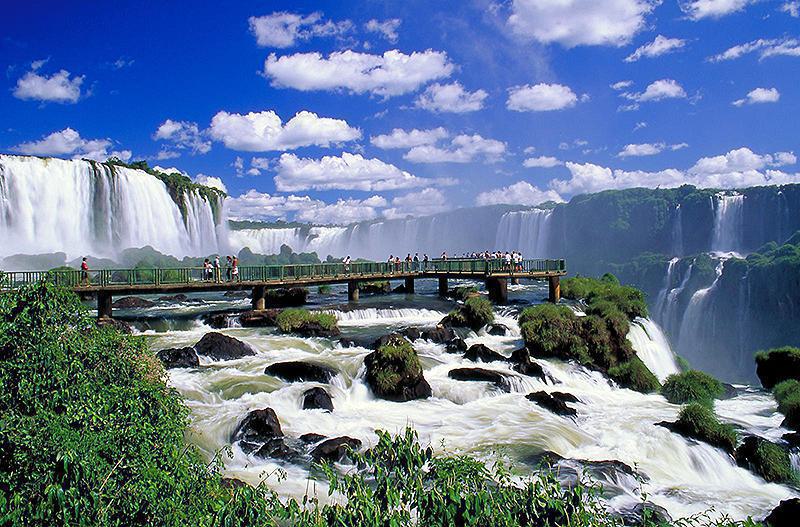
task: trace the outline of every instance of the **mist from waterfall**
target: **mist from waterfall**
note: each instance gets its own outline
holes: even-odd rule
[[[86,161],[0,155],[0,238],[4,242],[0,248],[0,256],[64,252],[70,257],[85,255],[113,257],[128,248],[151,246],[161,252],[177,256],[211,254],[227,246],[227,229],[223,204],[211,204],[195,192],[184,193],[184,216],[163,182],[144,171]],[[214,207],[220,207],[215,215]]]
[[[526,257],[537,258],[552,256],[549,251],[552,210],[533,209],[522,211],[508,212],[502,216],[498,225],[495,246],[500,249],[517,250],[523,253]]]

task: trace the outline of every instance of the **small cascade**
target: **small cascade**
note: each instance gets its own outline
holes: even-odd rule
[[[671,240],[672,254],[676,256],[681,256],[684,254],[683,241],[683,226],[681,205],[679,203],[675,209],[673,217],[673,224],[671,236]]]
[[[712,252],[725,253],[741,251],[741,239],[743,232],[743,212],[744,196],[740,194],[719,194],[711,198],[715,213],[711,247]]]
[[[665,334],[655,322],[648,318],[639,317],[634,320],[627,336],[638,356],[655,376],[663,383],[668,375],[681,372],[679,366]]]
[[[717,276],[710,286],[696,291],[692,296],[682,318],[679,330],[678,339],[680,353],[690,359],[701,343],[704,323],[709,314],[705,312],[710,293],[712,293],[722,275],[726,259],[723,258],[719,260],[715,270]]]
[[[673,282],[673,276],[676,265],[680,259],[676,257],[668,262],[666,273],[663,285],[657,297],[654,308],[654,314],[659,320],[662,317],[666,307],[666,301]]]
[[[408,324],[435,324],[447,314],[440,311],[428,309],[402,308],[397,309],[389,308],[365,308],[347,311],[331,310],[327,312],[335,316],[340,325],[387,324],[395,324],[399,323]]]
[[[666,329],[671,335],[675,336],[679,328],[678,309],[679,307],[678,302],[681,294],[682,294],[691,278],[694,265],[693,261],[686,269],[677,286],[668,290],[664,296],[663,303],[654,310],[654,314],[660,325]],[[668,287],[673,283],[671,278]],[[674,273],[675,268],[673,265],[672,269]]]

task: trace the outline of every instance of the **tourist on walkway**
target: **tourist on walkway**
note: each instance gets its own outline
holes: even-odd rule
[[[423,257],[423,268],[426,272],[428,268],[429,258],[426,252]]]
[[[89,268],[87,258],[83,256],[81,264],[81,285],[89,286]]]
[[[232,261],[232,272],[233,280],[235,281],[239,281],[239,263],[238,258],[237,256],[233,256]]]
[[[219,282],[221,281],[221,271],[219,255],[216,255],[213,264],[214,281],[218,283]]]
[[[419,254],[415,252],[415,254],[413,258],[414,268],[417,272],[421,271]]]
[[[203,281],[207,281],[211,280],[212,272],[212,266],[208,258],[206,258],[205,260],[204,258],[203,269]]]
[[[350,270],[351,258],[348,254],[343,261],[344,267],[344,272],[349,275]]]
[[[226,281],[231,282],[232,272],[231,268],[232,264],[232,258],[229,254],[227,257],[226,255]]]

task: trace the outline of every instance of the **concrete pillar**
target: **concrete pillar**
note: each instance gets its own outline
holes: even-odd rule
[[[112,295],[110,292],[100,291],[97,295],[97,303],[98,319],[104,320],[112,318]]]
[[[354,281],[348,281],[348,301],[359,301],[359,291],[358,282]]]
[[[548,276],[549,292],[549,301],[553,303],[558,303],[561,297],[560,288],[560,276]]]
[[[406,295],[407,294],[414,294],[415,292],[415,283],[414,278],[410,277],[406,277],[404,287]]]
[[[266,309],[266,287],[262,285],[254,286],[252,293],[251,302],[252,300],[252,309],[256,311],[262,311]]]
[[[488,291],[490,300],[497,304],[504,304],[508,302],[507,279],[503,278],[488,278],[486,281],[486,287]]]
[[[448,292],[448,281],[447,277],[439,277],[438,280],[438,290],[439,296],[446,296]]]

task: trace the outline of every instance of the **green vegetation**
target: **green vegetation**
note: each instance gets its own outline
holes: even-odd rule
[[[637,317],[647,318],[648,314],[645,296],[641,291],[632,287],[621,285],[619,281],[614,275],[607,273],[599,279],[584,277],[569,278],[561,282],[561,292],[563,297],[584,302],[589,310],[596,309],[608,309],[612,306],[623,313],[628,319],[632,320]]]
[[[460,286],[455,288],[448,293],[448,296],[456,300],[465,301],[470,297],[478,294],[478,289],[473,286]]]
[[[297,222],[289,222],[282,220],[277,220],[273,222],[246,220],[229,220],[228,225],[231,230],[258,229],[287,229],[296,228],[306,230],[310,228],[310,224]]]
[[[318,294],[323,295],[331,295],[332,293],[332,289],[330,285],[324,284],[325,285],[320,285],[318,288]]]
[[[388,343],[380,347],[376,352],[376,359],[375,364],[379,366],[373,374],[377,385],[382,392],[392,392],[405,376],[414,377],[422,376],[422,368],[417,353],[406,339],[398,336],[393,336]]]
[[[795,430],[800,430],[800,381],[794,379],[790,379],[781,382],[774,387],[773,392],[775,398],[778,404],[778,409],[785,417],[784,425]]]
[[[755,359],[757,367],[757,374],[763,385],[766,389],[771,389],[779,383],[785,380],[792,379],[796,379],[800,380],[800,348],[789,347],[788,346],[765,351],[761,351],[756,354]]]
[[[734,455],[739,465],[751,470],[769,482],[792,483],[797,482],[797,475],[793,469],[789,453],[782,447],[758,436],[748,436],[737,449]]]
[[[732,453],[735,449],[737,440],[737,434],[731,425],[720,423],[712,410],[698,403],[690,403],[681,410],[677,422],[673,425],[675,429],[684,435],[703,441]]]
[[[447,325],[454,327],[467,327],[475,331],[494,321],[494,314],[491,302],[486,298],[479,296],[471,296],[466,300],[462,306],[450,312],[443,322]]]
[[[328,330],[333,330],[337,328],[337,320],[335,316],[328,313],[313,312],[303,309],[289,308],[291,309],[285,309],[278,314],[276,318],[276,324],[280,331],[284,333],[290,333],[302,329],[310,324],[317,325],[323,329]]]
[[[670,402],[674,404],[682,404],[696,402],[708,407],[713,407],[713,401],[721,396],[724,392],[724,388],[720,382],[713,377],[701,371],[695,370],[690,370],[679,374],[673,374],[667,377],[661,390],[662,395]]]
[[[658,390],[660,386],[658,379],[636,355],[629,360],[620,364],[620,365],[609,368],[608,375],[622,387],[645,393],[653,392]]]

